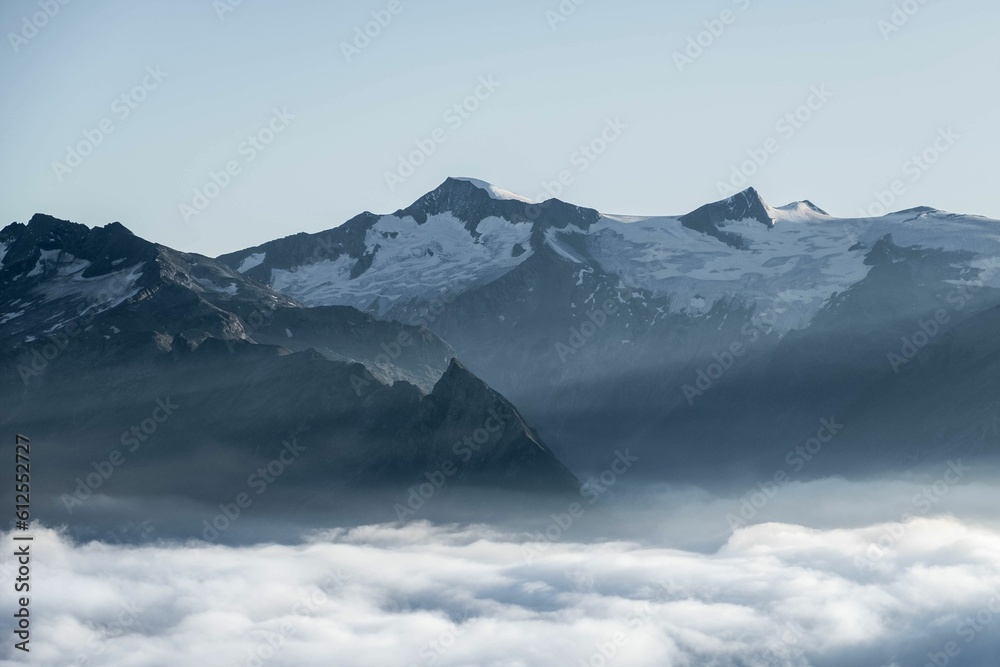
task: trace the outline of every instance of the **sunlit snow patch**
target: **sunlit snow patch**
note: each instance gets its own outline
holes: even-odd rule
[[[526,203],[535,203],[533,200],[516,193],[503,189],[484,181],[477,179],[465,177],[461,177],[454,179],[461,181],[468,182],[485,191],[494,199],[508,201],[506,200],[520,201]]]

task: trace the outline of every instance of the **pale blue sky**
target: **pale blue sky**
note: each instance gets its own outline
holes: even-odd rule
[[[4,93],[1,107],[0,222],[25,221],[37,211],[93,225],[119,220],[142,236],[173,246],[214,255],[296,232],[331,228],[364,209],[387,213],[406,205],[451,175],[474,176],[532,197],[565,169],[573,178],[560,198],[611,213],[680,214],[721,196],[718,184],[771,137],[777,150],[749,181],[774,205],[806,197],[835,214],[855,215],[898,178],[904,185],[889,209],[925,205],[1000,218],[996,194],[1000,53],[1000,5],[994,0],[928,1],[886,40],[878,23],[891,17],[895,0],[586,1],[553,29],[545,12],[558,10],[560,1],[399,0],[402,10],[349,63],[340,47],[391,0],[345,2],[245,0],[220,20],[211,0],[69,0],[34,34],[23,23],[40,10],[38,0],[5,0],[0,7],[0,76]],[[392,191],[384,174],[438,128],[445,139],[415,172]],[[179,208],[232,160],[240,170],[203,211],[185,221]],[[679,71],[674,55],[727,8],[729,23],[699,57]],[[57,174],[53,165],[106,118],[114,128],[72,172]],[[949,127],[960,136],[928,171],[903,165]],[[823,86],[834,95],[793,131],[775,122],[808,100],[812,86]],[[599,137],[610,118],[628,126],[594,162],[573,157],[579,146]],[[481,76],[501,84],[466,118],[444,113],[476,90]],[[273,124],[282,129],[262,151],[240,143],[271,123],[275,107],[296,116]],[[117,99],[145,79],[150,88],[129,112]],[[145,74],[148,66],[167,74],[159,84]]]

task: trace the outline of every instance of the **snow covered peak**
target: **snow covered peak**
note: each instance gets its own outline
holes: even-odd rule
[[[777,222],[804,222],[822,220],[831,220],[834,218],[825,211],[808,200],[804,200],[791,203],[771,209],[773,219]]]
[[[705,205],[680,218],[682,222],[700,226],[716,226],[728,222],[739,222],[745,220],[754,220],[770,227],[774,224],[773,214],[775,210],[767,204],[756,190],[751,187],[744,191],[722,200]]]
[[[465,177],[456,177],[450,180],[466,182],[471,184],[485,191],[494,199],[504,201],[518,201],[526,203],[535,203],[534,201],[521,195],[498,187],[488,182],[473,178]]]
[[[918,206],[912,208],[896,211],[886,214],[890,216],[895,215],[912,215],[916,216],[933,215],[950,215],[946,212],[929,206]]]
[[[746,247],[746,241],[740,233],[724,230],[730,225],[747,221],[764,225],[769,229],[775,225],[774,210],[763,200],[755,189],[751,187],[742,192],[722,200],[705,205],[679,218],[682,225],[718,239],[730,246],[741,249]]]

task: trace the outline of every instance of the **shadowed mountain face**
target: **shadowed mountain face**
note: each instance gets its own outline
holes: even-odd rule
[[[797,473],[807,476],[841,472],[856,475],[938,461],[963,451],[976,456],[994,456],[1000,436],[987,428],[974,438],[962,437],[969,399],[960,392],[939,395],[940,406],[912,420],[922,428],[905,427],[897,421],[921,403],[906,404],[915,371],[948,347],[957,358],[975,357],[970,337],[951,338],[952,332],[969,325],[988,338],[994,321],[984,315],[1000,302],[1000,222],[921,207],[873,219],[837,219],[807,200],[773,208],[753,189],[678,217],[609,216],[556,201],[533,203],[482,182],[450,179],[411,206],[386,217],[366,214],[364,235],[347,225],[314,236],[353,240],[351,259],[322,257],[296,263],[286,261],[299,236],[220,257],[232,269],[254,265],[255,277],[290,297],[312,304],[350,304],[374,315],[427,326],[454,347],[468,367],[518,404],[560,458],[580,474],[601,469],[616,446],[627,444],[642,454],[642,472],[654,478],[704,482],[758,477],[788,466],[789,452],[815,437],[825,420],[837,419],[836,439]],[[996,415],[988,363],[967,366],[968,384],[984,388],[985,402],[974,401],[976,414]],[[922,381],[931,386],[936,372],[942,387],[958,379],[939,369]]]
[[[727,222],[748,220],[758,222],[770,228],[776,223],[768,207],[755,189],[751,188],[727,199],[704,206],[677,219],[684,227],[704,233],[738,249],[748,249],[745,241],[738,233],[726,232],[721,229]]]
[[[439,490],[477,488],[559,495],[575,492],[579,484],[526,423],[515,407],[456,361],[453,349],[427,328],[380,320],[346,306],[308,308],[216,260],[147,243],[117,223],[94,229],[37,215],[26,225],[14,224],[0,231],[3,254],[0,274],[0,389],[4,398],[0,423],[6,431],[23,433],[42,444],[34,448],[36,503],[52,518],[65,521],[99,494],[117,500],[164,497],[216,505],[262,483],[272,504],[334,509],[344,494],[356,498],[368,492],[399,490],[434,479]],[[259,470],[282,469],[282,483],[270,482]],[[397,518],[388,504],[379,519]]]

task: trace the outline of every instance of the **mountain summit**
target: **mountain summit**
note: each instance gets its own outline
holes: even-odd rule
[[[774,226],[775,222],[772,209],[762,198],[755,188],[751,188],[725,199],[705,205],[678,219],[684,226],[712,236],[733,247],[742,249],[746,247],[745,242],[739,234],[723,231],[722,227],[727,223],[749,220],[762,224],[769,228]]]

